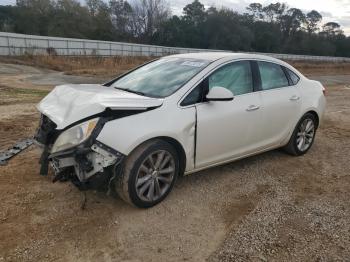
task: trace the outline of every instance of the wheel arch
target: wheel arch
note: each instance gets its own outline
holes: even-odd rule
[[[319,124],[319,116],[317,112],[315,110],[309,109],[300,117],[298,121],[290,135],[285,145],[283,142],[283,149],[288,153],[295,156],[299,156],[305,154],[310,148],[311,147],[314,140],[314,136],[313,139],[310,145],[305,149],[298,149],[295,143],[299,143],[294,141],[297,137],[297,132],[299,132],[299,125],[306,119],[308,119],[304,117],[307,115],[312,115],[315,119],[316,122],[314,132],[316,132],[316,130]]]
[[[309,109],[311,110],[307,110],[300,118],[300,119],[302,118],[307,114],[311,114],[315,117],[316,121],[316,127],[317,129],[320,123],[320,118],[317,112],[315,111],[317,110]]]
[[[281,144],[282,145],[283,145],[287,144],[291,137],[293,133],[293,132],[301,119],[307,114],[309,113],[315,116],[316,122],[316,128],[318,128],[320,119],[319,116],[319,115],[316,110],[311,108],[311,109],[306,110],[297,120],[295,124],[294,122],[293,128],[283,140]]]
[[[302,117],[306,114],[310,113],[311,114],[315,117],[316,121],[316,128],[318,128],[320,119],[319,120],[319,116],[318,113],[314,110],[310,110],[308,111],[305,113],[304,113]]]
[[[186,169],[186,163],[187,159],[186,154],[184,148],[181,143],[177,140],[171,137],[167,136],[156,136],[158,137],[153,137],[146,140],[139,144],[132,150],[131,150],[130,154],[140,146],[146,143],[148,143],[152,141],[153,140],[162,140],[168,143],[173,146],[178,154],[180,167],[180,171],[179,175],[183,175]]]

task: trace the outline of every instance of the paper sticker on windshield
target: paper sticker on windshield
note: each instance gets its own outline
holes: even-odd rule
[[[184,62],[180,65],[195,67],[201,67],[206,63],[202,62],[186,61]]]

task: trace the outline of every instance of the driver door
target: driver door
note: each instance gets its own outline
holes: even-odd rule
[[[256,149],[260,140],[259,132],[259,127],[262,121],[261,105],[261,101],[259,92],[254,92],[254,88],[251,65],[250,61],[238,61],[222,66],[209,76],[206,80],[207,92],[215,86],[220,86],[229,89],[234,95],[233,101],[213,101],[201,103],[196,105],[197,111],[197,122],[196,159],[195,168],[202,168],[214,164],[227,161],[248,154]]]

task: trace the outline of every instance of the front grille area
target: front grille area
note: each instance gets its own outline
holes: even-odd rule
[[[58,131],[57,133],[56,129],[57,125],[46,116],[42,114],[41,115],[41,116],[38,129],[37,130],[35,136],[34,134],[34,139],[38,142],[44,145],[48,145],[53,143],[57,136]]]

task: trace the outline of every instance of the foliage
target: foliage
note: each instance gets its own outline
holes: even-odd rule
[[[301,10],[296,8],[290,8],[284,3],[272,3],[265,6],[259,3],[252,3],[246,8],[247,13],[241,14],[229,8],[205,7],[199,0],[195,0],[183,8],[183,14],[171,16],[169,6],[165,0],[109,0],[108,4],[105,0],[86,0],[86,4],[82,5],[78,0],[18,0],[15,6],[0,6],[0,30],[4,31],[29,34],[93,39],[117,41],[123,41],[183,47],[204,48],[238,51],[277,52],[301,54],[339,56],[350,56],[350,37],[345,36],[339,24],[335,22],[329,22],[322,25],[322,15],[315,10],[305,13]]]

